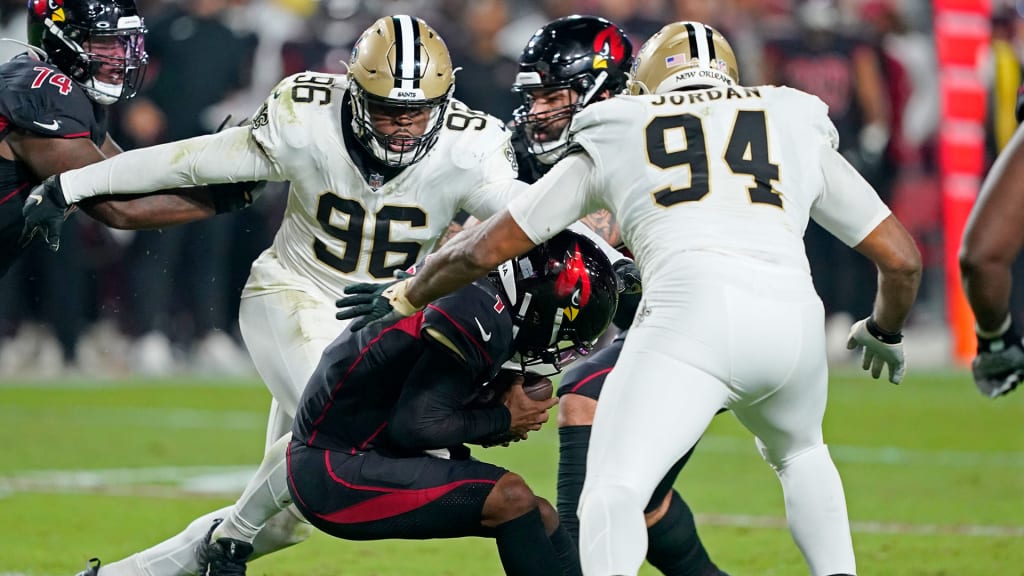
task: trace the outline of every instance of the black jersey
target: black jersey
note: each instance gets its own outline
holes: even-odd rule
[[[92,102],[80,87],[53,65],[23,53],[0,66],[0,141],[6,138],[11,130],[25,131],[37,136],[57,138],[89,138],[98,146],[102,146],[107,134],[105,108]],[[2,276],[20,253],[18,241],[23,226],[22,205],[30,190],[39,180],[22,161],[0,158],[0,276]]]
[[[440,434],[452,443],[430,446],[420,442],[398,442],[387,428],[400,403],[403,391],[413,381],[430,384],[441,381],[450,390],[451,375],[432,373],[430,369],[423,369],[427,359],[440,356],[461,375],[456,380],[461,403],[467,404],[483,385],[496,375],[501,366],[512,355],[513,325],[509,310],[498,290],[489,279],[482,279],[432,303],[419,313],[389,325],[374,324],[357,332],[344,331],[325,351],[300,400],[293,429],[293,439],[312,447],[336,451],[378,450],[393,455],[408,454],[410,444],[422,449],[448,447],[473,440],[448,434],[455,418],[435,423],[437,428],[448,429]],[[507,410],[500,405],[489,422],[508,428]],[[457,353],[428,334],[428,328],[440,334],[453,345]],[[478,424],[470,436],[482,432]],[[502,410],[505,423],[500,423]]]

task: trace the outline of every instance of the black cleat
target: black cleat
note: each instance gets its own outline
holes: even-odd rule
[[[75,575],[77,576],[98,576],[101,562],[98,558],[91,558],[88,565],[86,569]]]
[[[246,562],[253,553],[253,547],[250,543],[230,538],[221,538],[211,542],[213,532],[221,520],[217,519],[213,524],[207,535],[199,545],[196,551],[196,556],[200,567],[198,576],[244,576],[246,572]]]

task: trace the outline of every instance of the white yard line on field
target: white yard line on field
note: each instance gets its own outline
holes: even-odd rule
[[[829,444],[828,447],[833,460],[840,462],[905,466],[918,466],[956,468],[1024,468],[1024,452],[1010,451],[1006,452],[955,450],[934,450],[905,448],[894,446],[860,446]],[[753,438],[747,439],[731,436],[708,434],[702,438],[696,449],[697,454],[704,452],[731,454],[757,454]]]
[[[916,524],[892,522],[851,521],[851,528],[854,532],[874,534],[927,535],[937,535],[941,534],[986,537],[990,536],[1001,537],[1024,537],[1024,526],[953,524]],[[756,528],[787,529],[785,517],[756,516],[732,514],[695,514],[697,523],[703,525]]]
[[[195,466],[191,467],[167,467],[78,471],[35,471],[11,477],[0,477],[0,498],[18,493],[51,493],[96,494],[119,496],[178,499],[201,496],[230,498],[238,495],[255,469],[248,467]],[[944,524],[916,524],[896,522],[852,521],[851,528],[857,533],[912,535],[957,535],[973,537],[1024,537],[1024,526],[1006,525]],[[749,528],[786,529],[785,517],[732,514],[696,514],[698,522],[708,525]],[[13,573],[0,573],[0,576],[18,576]]]

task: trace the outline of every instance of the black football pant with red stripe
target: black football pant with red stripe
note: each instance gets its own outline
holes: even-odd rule
[[[513,576],[562,575],[560,554],[547,535],[537,510],[492,529],[481,525],[484,503],[498,480],[509,471],[503,468],[475,460],[452,460],[427,456],[392,458],[373,451],[352,453],[328,451],[292,441],[288,454],[289,488],[296,506],[309,522],[317,528],[338,538],[354,540],[454,538],[472,536],[495,538],[506,573]],[[572,551],[572,541],[565,535],[566,546]],[[529,552],[512,554],[507,551],[525,549]]]

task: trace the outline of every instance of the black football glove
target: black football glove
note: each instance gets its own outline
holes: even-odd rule
[[[613,269],[616,273],[618,286],[618,305],[612,320],[613,324],[622,331],[628,329],[632,323],[642,298],[642,283],[640,270],[632,260],[623,259],[616,261],[613,265]]]
[[[207,189],[210,193],[215,212],[219,214],[240,210],[249,206],[259,198],[265,188],[267,181],[246,181],[240,182],[215,184],[207,185]]]
[[[395,271],[396,280],[384,283],[357,283],[346,287],[343,292],[350,295],[336,300],[336,307],[341,308],[336,314],[336,319],[343,320],[358,318],[351,325],[351,330],[355,332],[374,322],[391,323],[415,313],[420,309],[409,304],[404,295],[406,280],[412,276],[409,272]]]
[[[1017,387],[1024,372],[1024,349],[1020,335],[1011,323],[1002,334],[989,338],[978,335],[978,354],[972,362],[972,373],[976,387],[984,395],[990,398],[995,398],[1008,393]]]
[[[37,233],[41,232],[50,250],[55,252],[59,250],[61,231],[69,206],[64,197],[60,182],[59,175],[54,175],[47,178],[31,191],[22,208],[22,213],[25,221],[20,242],[22,246],[27,245]]]

